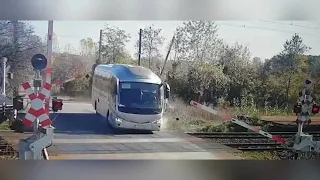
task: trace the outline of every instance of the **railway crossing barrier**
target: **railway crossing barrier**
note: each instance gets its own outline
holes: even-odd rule
[[[312,83],[308,78],[305,82],[305,88],[299,93],[300,97],[298,98],[297,103],[294,107],[294,113],[296,113],[297,117],[296,122],[298,125],[298,129],[297,133],[294,137],[294,142],[293,147],[295,150],[302,151],[313,151],[320,152],[320,141],[316,142],[317,141],[313,141],[313,137],[314,136],[303,133],[303,126],[306,124],[310,124],[311,122],[311,115],[319,113],[319,107],[315,101],[315,98],[312,96],[310,88]]]
[[[51,145],[53,141],[54,131],[54,127],[51,126],[52,123],[49,117],[44,108],[44,100],[50,96],[51,85],[47,81],[42,87],[42,81],[40,77],[40,72],[44,70],[47,66],[47,60],[45,56],[41,54],[37,54],[32,57],[31,62],[35,72],[35,77],[33,83],[34,89],[33,91],[29,82],[22,83],[22,85],[25,90],[31,101],[31,106],[23,120],[23,124],[31,128],[33,124],[34,135],[31,136],[25,139],[21,139],[19,142],[19,160],[34,160],[49,159],[46,148]],[[51,76],[50,71],[46,71],[48,72],[47,76]]]
[[[282,138],[278,136],[273,135],[260,129],[260,128],[249,125],[244,122],[232,117],[230,114],[225,111],[221,112],[219,112],[206,106],[201,104],[194,101],[191,101],[190,104],[195,107],[199,108],[213,114],[221,117],[226,120],[228,120],[243,127],[247,129],[249,129],[264,136],[272,139],[282,144],[285,144],[285,139]]]
[[[311,122],[311,115],[314,114],[319,113],[319,106],[315,103],[314,99],[311,95],[310,88],[311,84],[311,80],[306,80],[305,83],[306,87],[299,93],[300,95],[296,105],[294,107],[294,111],[297,115],[297,119],[296,121],[298,125],[298,130],[295,136],[288,140],[285,140],[284,138],[270,134],[270,133],[263,131],[259,128],[250,125],[233,117],[233,116],[226,112],[226,110],[219,112],[213,109],[192,100],[190,103],[193,106],[201,109],[210,113],[221,117],[225,120],[228,120],[243,127],[251,130],[264,136],[274,140],[282,144],[285,148],[290,149],[296,152],[296,158],[297,156],[297,152],[301,151],[302,152],[309,152],[314,151],[320,153],[320,141],[313,141],[313,135],[304,134],[302,130],[304,124],[307,124]]]

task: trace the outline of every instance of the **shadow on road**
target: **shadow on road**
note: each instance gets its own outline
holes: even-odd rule
[[[99,115],[92,113],[60,113],[57,115],[52,115],[53,126],[56,128],[55,131],[56,134],[61,133],[65,134],[80,135],[86,134],[88,135],[92,134],[98,135],[98,134],[102,135],[131,134],[153,134],[153,132],[149,131],[127,130],[123,130],[113,129],[107,122],[105,118]]]

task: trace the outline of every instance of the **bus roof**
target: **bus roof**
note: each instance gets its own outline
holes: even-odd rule
[[[115,76],[119,79],[120,82],[141,82],[148,83],[161,84],[161,79],[154,73],[149,69],[141,66],[130,65],[126,64],[101,64],[95,67],[95,73],[100,74],[104,72],[109,71]]]

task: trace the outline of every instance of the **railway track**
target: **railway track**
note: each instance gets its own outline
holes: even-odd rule
[[[212,138],[231,139],[237,139],[235,138],[242,139],[269,139],[266,137],[261,135],[254,132],[218,132],[200,133],[195,133],[191,132],[193,133],[187,133],[187,134],[201,138]],[[295,132],[270,132],[274,135],[280,136],[285,138],[287,137],[291,137],[297,133]],[[314,131],[312,132],[311,132],[306,133],[312,135],[315,137],[320,137],[320,131]]]
[[[212,132],[208,133],[187,133],[187,134],[198,137],[199,138],[205,139],[209,141],[214,142],[228,146],[243,151],[276,151],[283,150],[287,149],[280,144],[281,143],[276,143],[276,142],[266,137],[261,135],[254,132]],[[272,132],[273,135],[282,136],[280,137],[286,138],[290,138],[296,134],[296,132]],[[308,134],[313,135],[314,138],[320,138],[320,131],[314,131],[312,132],[308,132]]]

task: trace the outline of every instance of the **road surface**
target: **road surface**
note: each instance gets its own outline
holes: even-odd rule
[[[210,143],[183,133],[149,132],[122,130],[115,130],[110,127],[102,116],[95,114],[91,104],[82,102],[65,102],[62,112],[52,115],[53,126],[56,128],[54,142],[52,146],[48,148],[48,152],[51,159],[239,159],[230,154],[237,150],[218,144]],[[16,146],[19,138],[24,138],[30,136],[30,133],[21,134],[8,132],[0,132],[0,135]]]

